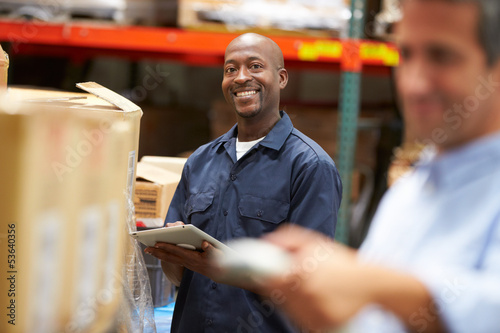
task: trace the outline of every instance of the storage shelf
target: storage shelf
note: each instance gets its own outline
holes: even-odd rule
[[[222,65],[226,45],[239,34],[194,31],[172,28],[145,27],[139,26],[125,26],[108,23],[84,22],[51,23],[0,19],[0,41],[12,43],[14,53],[59,54],[76,58],[86,58],[100,54],[116,54],[124,57],[139,58],[147,57],[173,59],[196,65]],[[286,61],[312,68],[317,67],[339,68],[343,61],[342,54],[350,40],[308,37],[272,36],[282,50]],[[363,40],[356,44],[359,49],[359,56],[363,66],[378,67],[382,69],[397,65],[399,60],[399,53],[394,45],[387,43]]]

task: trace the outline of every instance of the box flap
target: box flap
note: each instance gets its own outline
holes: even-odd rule
[[[132,112],[141,110],[140,107],[135,104],[124,97],[109,89],[95,82],[76,83],[77,87],[94,95],[99,97],[108,102],[116,106],[122,110],[126,112]]]
[[[155,183],[163,185],[170,183],[179,182],[181,175],[143,162],[138,162],[137,165],[136,179],[138,180],[143,179]]]
[[[95,95],[85,92],[70,92],[34,87],[21,86],[15,87],[10,86],[8,95],[14,100],[22,101],[27,103],[46,104],[53,106],[69,108],[119,111],[123,113],[122,109]]]

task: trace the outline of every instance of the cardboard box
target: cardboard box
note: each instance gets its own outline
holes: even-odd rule
[[[134,202],[137,226],[144,227],[162,227],[171,201],[181,177],[181,172],[175,172],[141,161],[137,166],[136,182],[135,191]],[[174,168],[178,168],[178,161],[174,160],[175,162],[170,165]]]
[[[2,90],[6,88],[7,84],[8,75],[9,59],[7,53],[5,53],[1,47],[0,45],[0,90]]]
[[[128,203],[133,192],[141,109],[119,95],[95,83],[86,83],[77,85],[93,94],[78,94],[43,90],[11,88],[0,99],[0,150],[2,154],[0,166],[0,212],[0,260],[6,263],[11,260],[9,270],[0,270],[0,288],[10,287],[14,292],[0,294],[0,307],[9,310],[15,325],[4,320],[0,322],[0,332],[44,332],[77,331],[105,332],[111,329],[122,301],[125,261],[127,244],[131,242],[129,236]]]

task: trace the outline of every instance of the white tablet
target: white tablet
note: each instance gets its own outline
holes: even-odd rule
[[[201,250],[202,241],[207,241],[220,250],[228,250],[229,247],[193,225],[188,224],[186,225],[158,228],[130,233],[131,236],[147,246],[153,246],[158,242],[162,242],[171,244],[175,244],[181,247],[193,250]]]

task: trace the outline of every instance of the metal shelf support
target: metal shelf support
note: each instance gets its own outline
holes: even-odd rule
[[[343,183],[343,197],[339,213],[335,239],[347,245],[349,238],[349,229],[352,183],[352,177],[354,165],[357,134],[357,127],[359,110],[360,106],[361,78],[362,63],[360,53],[360,40],[363,36],[364,20],[364,15],[366,4],[366,0],[351,0],[351,16],[348,39],[343,50],[341,65],[341,84],[339,100],[340,102],[340,121],[338,127],[337,162],[338,169]]]

